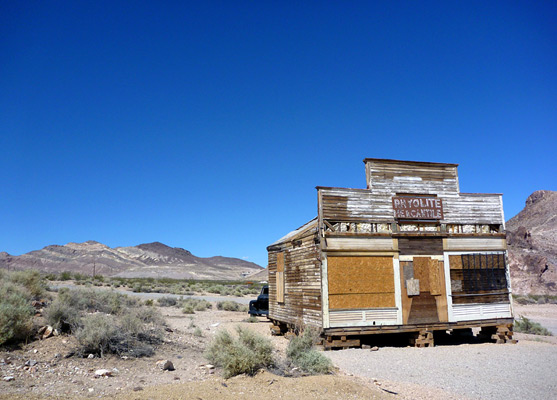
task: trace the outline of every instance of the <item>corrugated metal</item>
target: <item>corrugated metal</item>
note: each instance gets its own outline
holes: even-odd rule
[[[452,314],[455,321],[462,321],[497,318],[507,318],[512,317],[511,309],[509,303],[491,303],[489,304],[456,304],[452,306]]]
[[[330,311],[329,316],[330,327],[368,326],[381,325],[397,325],[397,316],[398,308],[375,308],[373,309],[368,309],[340,311]]]

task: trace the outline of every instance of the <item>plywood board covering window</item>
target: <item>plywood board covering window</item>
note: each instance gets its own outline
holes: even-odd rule
[[[395,307],[393,257],[328,257],[329,309],[355,309],[366,308]]]
[[[277,253],[277,262],[276,285],[276,290],[277,302],[284,303],[285,284],[284,273],[284,253]]]

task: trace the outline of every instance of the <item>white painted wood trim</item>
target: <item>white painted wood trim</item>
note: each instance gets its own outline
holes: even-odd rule
[[[400,255],[399,258],[400,261],[413,261],[414,257],[425,257],[430,258],[441,261],[445,260],[443,255]]]
[[[392,238],[327,238],[327,250],[360,250],[383,251],[395,251],[395,245]]]
[[[329,327],[360,327],[371,326],[394,325],[398,325],[397,315],[399,310],[393,307],[394,308],[375,308],[365,309],[343,310],[335,310],[331,311],[330,316],[331,322]]]
[[[327,260],[327,256],[322,252],[321,270],[322,276],[322,286],[321,290],[322,296],[322,317],[323,321],[322,325],[325,329],[330,327],[329,312],[328,286],[328,275]]]
[[[397,324],[403,324],[402,309],[402,301],[401,296],[402,288],[401,290],[400,267],[399,259],[396,255],[393,259],[394,277],[395,299],[395,303],[397,310],[397,317],[396,315]]]
[[[445,284],[447,301],[448,317],[448,322],[455,322],[454,315],[453,316],[452,291],[450,273],[449,257],[449,253],[445,252],[443,256],[444,260]]]
[[[505,251],[507,248],[507,244],[506,239],[502,238],[447,238],[444,244],[444,251],[461,251],[474,250],[476,253],[480,251]]]

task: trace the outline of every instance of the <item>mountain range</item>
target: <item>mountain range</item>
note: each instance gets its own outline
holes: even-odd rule
[[[237,280],[261,271],[263,268],[257,264],[236,258],[218,256],[206,258],[196,257],[190,252],[182,248],[168,246],[159,242],[154,242],[131,247],[120,247],[112,248],[96,241],[87,241],[83,243],[69,243],[65,245],[52,245],[18,256],[13,256],[5,252],[0,252],[0,267],[11,270],[36,269],[47,273],[69,271],[88,275],[97,274],[108,276],[125,277],[165,277],[178,279]]]

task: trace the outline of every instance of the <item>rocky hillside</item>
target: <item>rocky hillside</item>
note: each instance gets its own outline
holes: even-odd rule
[[[262,269],[259,265],[236,258],[222,257],[199,258],[182,248],[173,248],[157,242],[130,247],[122,247],[112,248],[96,241],[88,241],[83,243],[69,243],[63,246],[53,245],[18,256],[12,256],[5,252],[0,252],[0,267],[12,270],[29,269],[35,269],[46,272],[55,272],[70,271],[90,275],[94,273],[109,276],[132,277],[163,277],[187,279],[235,280],[260,271]]]
[[[509,255],[513,292],[519,294],[542,294],[557,295],[557,191],[536,191],[527,198],[525,207],[521,212],[507,222],[506,228],[509,247]]]

